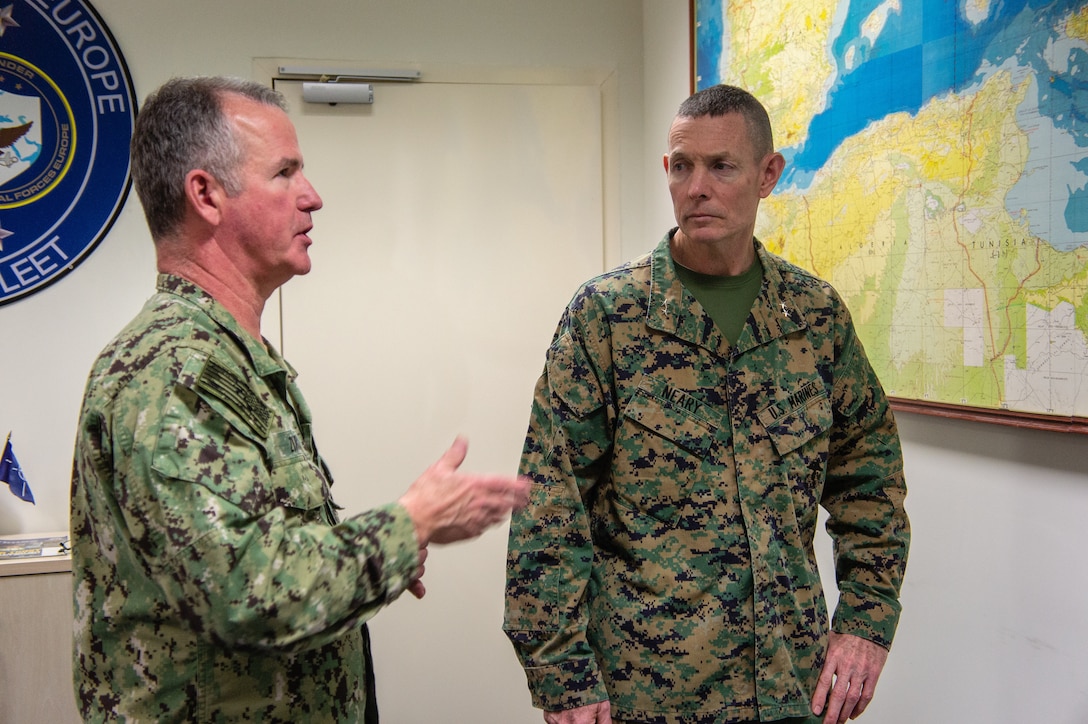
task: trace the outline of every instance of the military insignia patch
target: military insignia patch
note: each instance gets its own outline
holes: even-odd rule
[[[240,378],[214,357],[209,357],[198,380],[197,388],[219,399],[238,415],[262,438],[267,437],[270,429],[271,410],[264,404],[256,393]]]
[[[0,305],[22,298],[55,282],[85,259],[103,238],[121,210],[130,188],[128,150],[135,117],[134,91],[128,68],[111,34],[87,0],[19,0],[3,6],[0,0]]]

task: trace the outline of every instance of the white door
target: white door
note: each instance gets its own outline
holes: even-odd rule
[[[305,172],[326,202],[315,218],[312,273],[289,283],[282,291],[282,346],[314,411],[318,443],[335,476],[334,496],[347,515],[394,500],[461,433],[469,438],[468,470],[515,472],[526,427],[533,388],[560,313],[578,285],[601,271],[604,259],[600,87],[578,85],[442,84],[426,82],[376,85],[373,106],[305,104],[299,82],[275,83],[288,96],[306,163]],[[382,721],[394,723],[474,721],[507,724],[543,720],[530,705],[524,677],[501,630],[506,527],[473,543],[431,550],[425,580],[429,594],[420,602],[406,595],[372,621]]]

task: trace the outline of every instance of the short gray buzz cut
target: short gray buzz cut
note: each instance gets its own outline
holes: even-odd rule
[[[227,95],[237,95],[286,111],[286,101],[280,93],[267,86],[245,79],[223,76],[175,77],[149,95],[138,113],[130,146],[132,177],[153,239],[157,241],[173,235],[183,218],[186,205],[184,179],[191,170],[202,169],[216,178],[231,196],[241,191],[237,172],[242,162],[242,152],[234,136],[230,120],[223,115],[222,102]]]
[[[773,134],[769,117],[762,103],[746,90],[732,85],[720,84],[699,91],[688,98],[681,104],[676,117],[697,118],[706,116],[717,117],[732,113],[741,113],[745,120],[758,157],[774,152]]]

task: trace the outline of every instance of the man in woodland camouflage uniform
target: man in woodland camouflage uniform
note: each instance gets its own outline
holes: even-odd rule
[[[900,446],[891,411],[838,294],[825,282],[769,253],[753,236],[758,203],[777,185],[785,160],[773,148],[768,115],[756,99],[738,88],[719,85],[688,98],[671,125],[664,164],[678,224],[650,254],[591,280],[578,291],[562,316],[536,391],[520,472],[533,479],[529,505],[511,521],[505,627],[525,669],[533,699],[549,724],[620,722],[704,724],[727,722],[844,720],[859,715],[870,702],[899,618],[898,598],[909,542]],[[828,510],[841,598],[830,627],[813,548],[818,505]]]
[[[296,373],[260,335],[260,316],[267,298],[293,275],[308,273],[311,217],[322,201],[305,177],[295,132],[278,94],[257,84],[222,78],[172,80],[149,98],[138,118],[132,142],[133,177],[155,242],[158,271],[157,292],[95,362],[88,381],[76,440],[71,505],[75,612],[74,681],[78,705],[85,720],[208,722],[342,722],[377,721],[365,621],[406,590],[420,597],[426,546],[475,537],[526,499],[527,481],[457,472],[467,448],[460,439],[395,502],[340,522],[330,495],[331,476],[312,439],[310,412],[295,382]]]

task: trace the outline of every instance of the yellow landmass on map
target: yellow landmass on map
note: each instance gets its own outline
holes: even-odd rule
[[[1087,5],[1072,13],[1066,26],[1066,35],[1071,38],[1077,38],[1083,40],[1088,41],[1088,5]]]
[[[745,0],[725,2],[729,42],[721,76],[723,82],[737,85],[748,90],[763,102],[774,122],[775,142],[778,147],[796,146],[803,142],[812,118],[823,110],[828,87],[836,71],[826,51],[836,11],[837,0],[811,0],[801,3],[778,0]]]
[[[1014,85],[1010,74],[998,71],[970,95],[950,94],[926,105],[917,115],[899,114],[885,117],[842,143],[804,192],[784,191],[764,200],[757,235],[772,250],[832,282],[846,300],[886,388],[894,395],[997,407],[1003,403],[1006,359],[1015,358],[1019,367],[1027,365],[1026,321],[1028,304],[1050,311],[1063,301],[1074,305],[1080,329],[1088,331],[1088,302],[1085,283],[1088,249],[1060,253],[1030,232],[1026,211],[1011,217],[1004,199],[1023,174],[1029,153],[1027,137],[1017,124],[1016,111],[1031,85],[1026,80]]]

